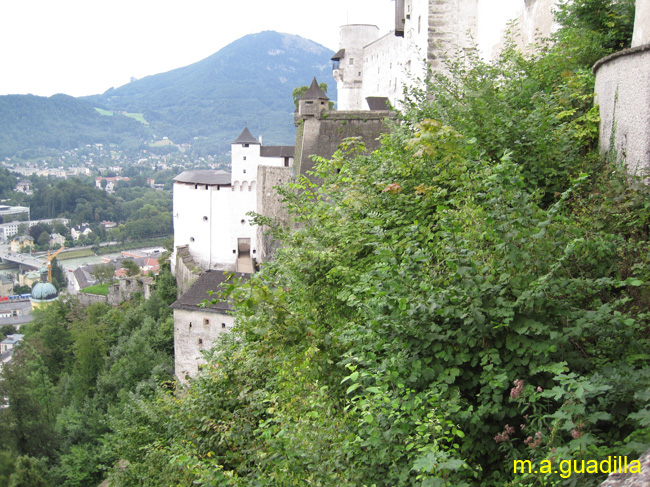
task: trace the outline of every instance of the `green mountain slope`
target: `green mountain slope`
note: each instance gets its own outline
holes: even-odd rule
[[[14,95],[0,96],[0,156],[10,156],[24,150],[42,147],[65,150],[91,143],[114,143],[123,146],[136,146],[141,143],[140,138],[150,138],[150,130],[143,124],[131,118],[120,115],[111,117],[103,116],[88,102],[66,95],[59,94],[49,97],[40,97],[32,95]]]
[[[166,136],[177,143],[202,141],[216,148],[227,149],[246,122],[253,133],[263,135],[265,144],[293,144],[295,137],[291,92],[297,86],[309,84],[314,76],[328,84],[330,97],[335,99],[335,86],[329,61],[332,51],[316,43],[294,35],[266,31],[241,38],[209,57],[192,65],[138,80],[126,85],[86,99],[96,106],[110,110],[124,110],[130,112],[142,112],[159,137]]]
[[[314,76],[328,84],[330,98],[335,99],[335,86],[329,61],[333,51],[299,36],[266,31],[238,39],[211,56],[191,65],[141,79],[118,88],[112,88],[103,94],[76,99],[66,95],[56,95],[48,98],[29,95],[0,96],[0,156],[10,156],[27,149],[40,148],[68,149],[88,143],[113,143],[130,148],[155,138],[169,137],[174,143],[190,143],[197,152],[218,154],[226,152],[245,124],[257,135],[263,135],[265,144],[293,144],[295,139],[291,91],[296,87],[309,84]],[[143,113],[148,125],[117,112]],[[116,112],[116,116],[103,116],[95,108]]]

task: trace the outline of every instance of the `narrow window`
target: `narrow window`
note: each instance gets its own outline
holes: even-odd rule
[[[351,58],[349,60],[349,65],[353,65],[354,64],[354,60],[355,59]]]
[[[203,344],[203,342],[202,338],[199,338],[198,340],[198,344],[201,345]]]
[[[222,323],[221,325],[222,329],[225,329],[226,327],[226,323]]]
[[[245,161],[246,160],[246,156],[243,156],[243,160]]]
[[[209,319],[205,318],[204,317],[203,324],[205,326],[209,326],[210,324],[210,323]]]

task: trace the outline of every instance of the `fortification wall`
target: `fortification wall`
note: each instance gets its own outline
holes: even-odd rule
[[[258,183],[257,190],[258,213],[264,216],[272,219],[282,225],[289,225],[289,215],[282,203],[282,198],[274,188],[287,183],[293,178],[293,168],[263,166],[258,167],[257,179]],[[263,225],[257,227],[258,254],[257,258],[260,263],[269,260],[273,253],[279,247],[279,242],[273,239],[268,233],[269,228]]]
[[[600,106],[601,124],[599,143],[602,152],[615,155],[617,159],[625,161],[630,172],[639,174],[650,169],[650,43],[618,52],[599,61],[594,68],[596,76],[596,103]]]
[[[326,113],[320,118],[310,117],[298,122],[301,126],[297,132],[295,166],[296,174],[305,174],[313,169],[315,164],[313,160],[314,155],[329,158],[337,151],[343,139],[353,137],[360,137],[369,153],[375,150],[380,146],[379,137],[382,133],[388,133],[387,121],[394,117],[394,113],[387,111],[331,111]]]
[[[175,274],[177,285],[177,297],[182,296],[191,286],[196,279],[200,276],[202,272],[190,253],[187,245],[176,247],[176,253]]]
[[[77,297],[81,306],[86,307],[96,303],[107,303],[107,296],[85,293],[77,293]]]
[[[207,309],[199,311],[179,309],[174,309],[174,322],[175,326],[174,339],[175,361],[175,374],[181,382],[186,382],[188,377],[194,376],[198,373],[201,364],[205,362],[202,355],[201,351],[210,349],[220,334],[228,332],[234,326],[234,317],[224,313],[216,313]]]

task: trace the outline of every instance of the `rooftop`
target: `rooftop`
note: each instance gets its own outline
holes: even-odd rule
[[[241,134],[239,136],[233,143],[234,144],[242,144],[246,143],[251,144],[260,144],[258,140],[252,135],[248,128],[249,127],[245,127]]]
[[[238,273],[236,274],[220,271],[210,270],[202,274],[195,282],[190,289],[170,306],[174,309],[197,310],[213,311],[216,312],[230,311],[232,308],[231,304],[226,302],[219,302],[215,304],[206,305],[205,307],[200,306],[203,301],[213,299],[207,292],[212,291],[218,292],[226,281],[236,278],[240,278],[244,280],[248,279],[251,275]]]
[[[261,157],[294,157],[295,150],[295,146],[262,146],[260,152]]]
[[[219,170],[192,170],[190,171],[185,171],[174,178],[175,182],[196,184],[219,185],[231,185],[231,174],[227,172]]]

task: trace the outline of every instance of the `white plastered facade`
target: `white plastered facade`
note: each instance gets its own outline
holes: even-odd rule
[[[232,143],[232,171],[229,177],[222,171],[221,180],[216,183],[212,177],[201,182],[201,177],[182,178],[184,173],[177,177],[173,189],[174,248],[187,245],[194,260],[202,270],[212,269],[245,272],[253,272],[248,263],[257,257],[257,227],[251,224],[253,219],[247,213],[257,211],[257,172],[259,166],[284,166],[293,164],[293,157],[262,157],[261,152],[262,145],[257,142]],[[209,176],[209,171],[195,171]],[[170,260],[175,263],[175,252]]]
[[[394,32],[380,33],[376,26],[360,24],[341,26],[339,47],[345,54],[335,63],[333,75],[337,82],[338,98],[337,110],[369,110],[366,97],[387,97],[392,105],[399,107],[405,87],[422,86],[428,70],[437,71],[444,70],[443,58],[456,56],[457,51],[477,50],[484,59],[490,60],[496,57],[503,46],[506,34],[513,21],[518,25],[514,30],[515,40],[520,47],[524,48],[536,42],[538,38],[550,35],[555,27],[553,9],[557,0],[395,0],[403,4],[404,17],[403,36],[396,36]]]

